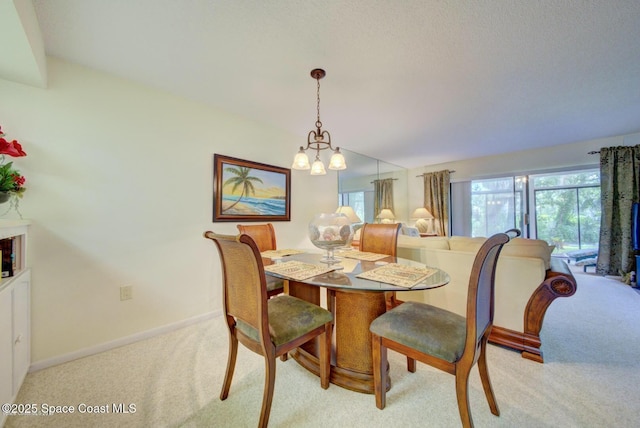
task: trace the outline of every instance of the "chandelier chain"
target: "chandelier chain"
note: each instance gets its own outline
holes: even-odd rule
[[[319,130],[322,126],[322,124],[320,120],[320,78],[317,78],[317,117],[316,126]]]

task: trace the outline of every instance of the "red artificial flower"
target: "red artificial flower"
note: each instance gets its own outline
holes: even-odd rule
[[[22,157],[28,155],[23,150],[20,144],[17,140],[12,140],[14,141],[9,142],[3,138],[0,137],[0,154],[5,154],[14,157]]]
[[[22,187],[25,183],[26,180],[25,177],[17,174],[12,174],[12,177],[16,186],[16,188],[18,188]]]

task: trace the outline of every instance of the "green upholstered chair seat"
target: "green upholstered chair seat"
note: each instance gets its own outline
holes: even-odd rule
[[[291,341],[333,320],[332,314],[323,308],[298,298],[287,295],[280,295],[268,300],[269,328],[272,342],[276,347],[280,345]],[[254,340],[259,341],[258,331],[245,322],[237,320],[237,328]]]
[[[277,290],[280,290],[284,288],[284,280],[279,278],[277,278],[267,275],[266,277],[266,281],[267,291],[269,292]]]
[[[466,318],[437,307],[421,303],[408,301],[396,307],[375,319],[370,326],[370,331],[380,336],[415,349],[425,354],[429,354],[450,362],[456,362],[461,356],[464,349],[466,334]]]

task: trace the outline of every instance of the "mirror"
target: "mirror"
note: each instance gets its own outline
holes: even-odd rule
[[[408,184],[408,169],[347,150],[341,149],[347,165],[347,169],[338,171],[338,206],[347,205],[351,206],[363,222],[372,223],[376,222],[376,217],[378,213],[374,213],[374,180],[390,178],[394,180],[393,190],[394,200],[394,210],[395,222],[409,223]]]

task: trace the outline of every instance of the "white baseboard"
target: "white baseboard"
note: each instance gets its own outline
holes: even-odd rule
[[[204,321],[217,317],[222,315],[222,311],[218,310],[203,314],[174,323],[152,329],[86,348],[66,354],[32,363],[29,368],[29,373],[64,363],[80,358],[92,355],[129,344],[173,331]]]

